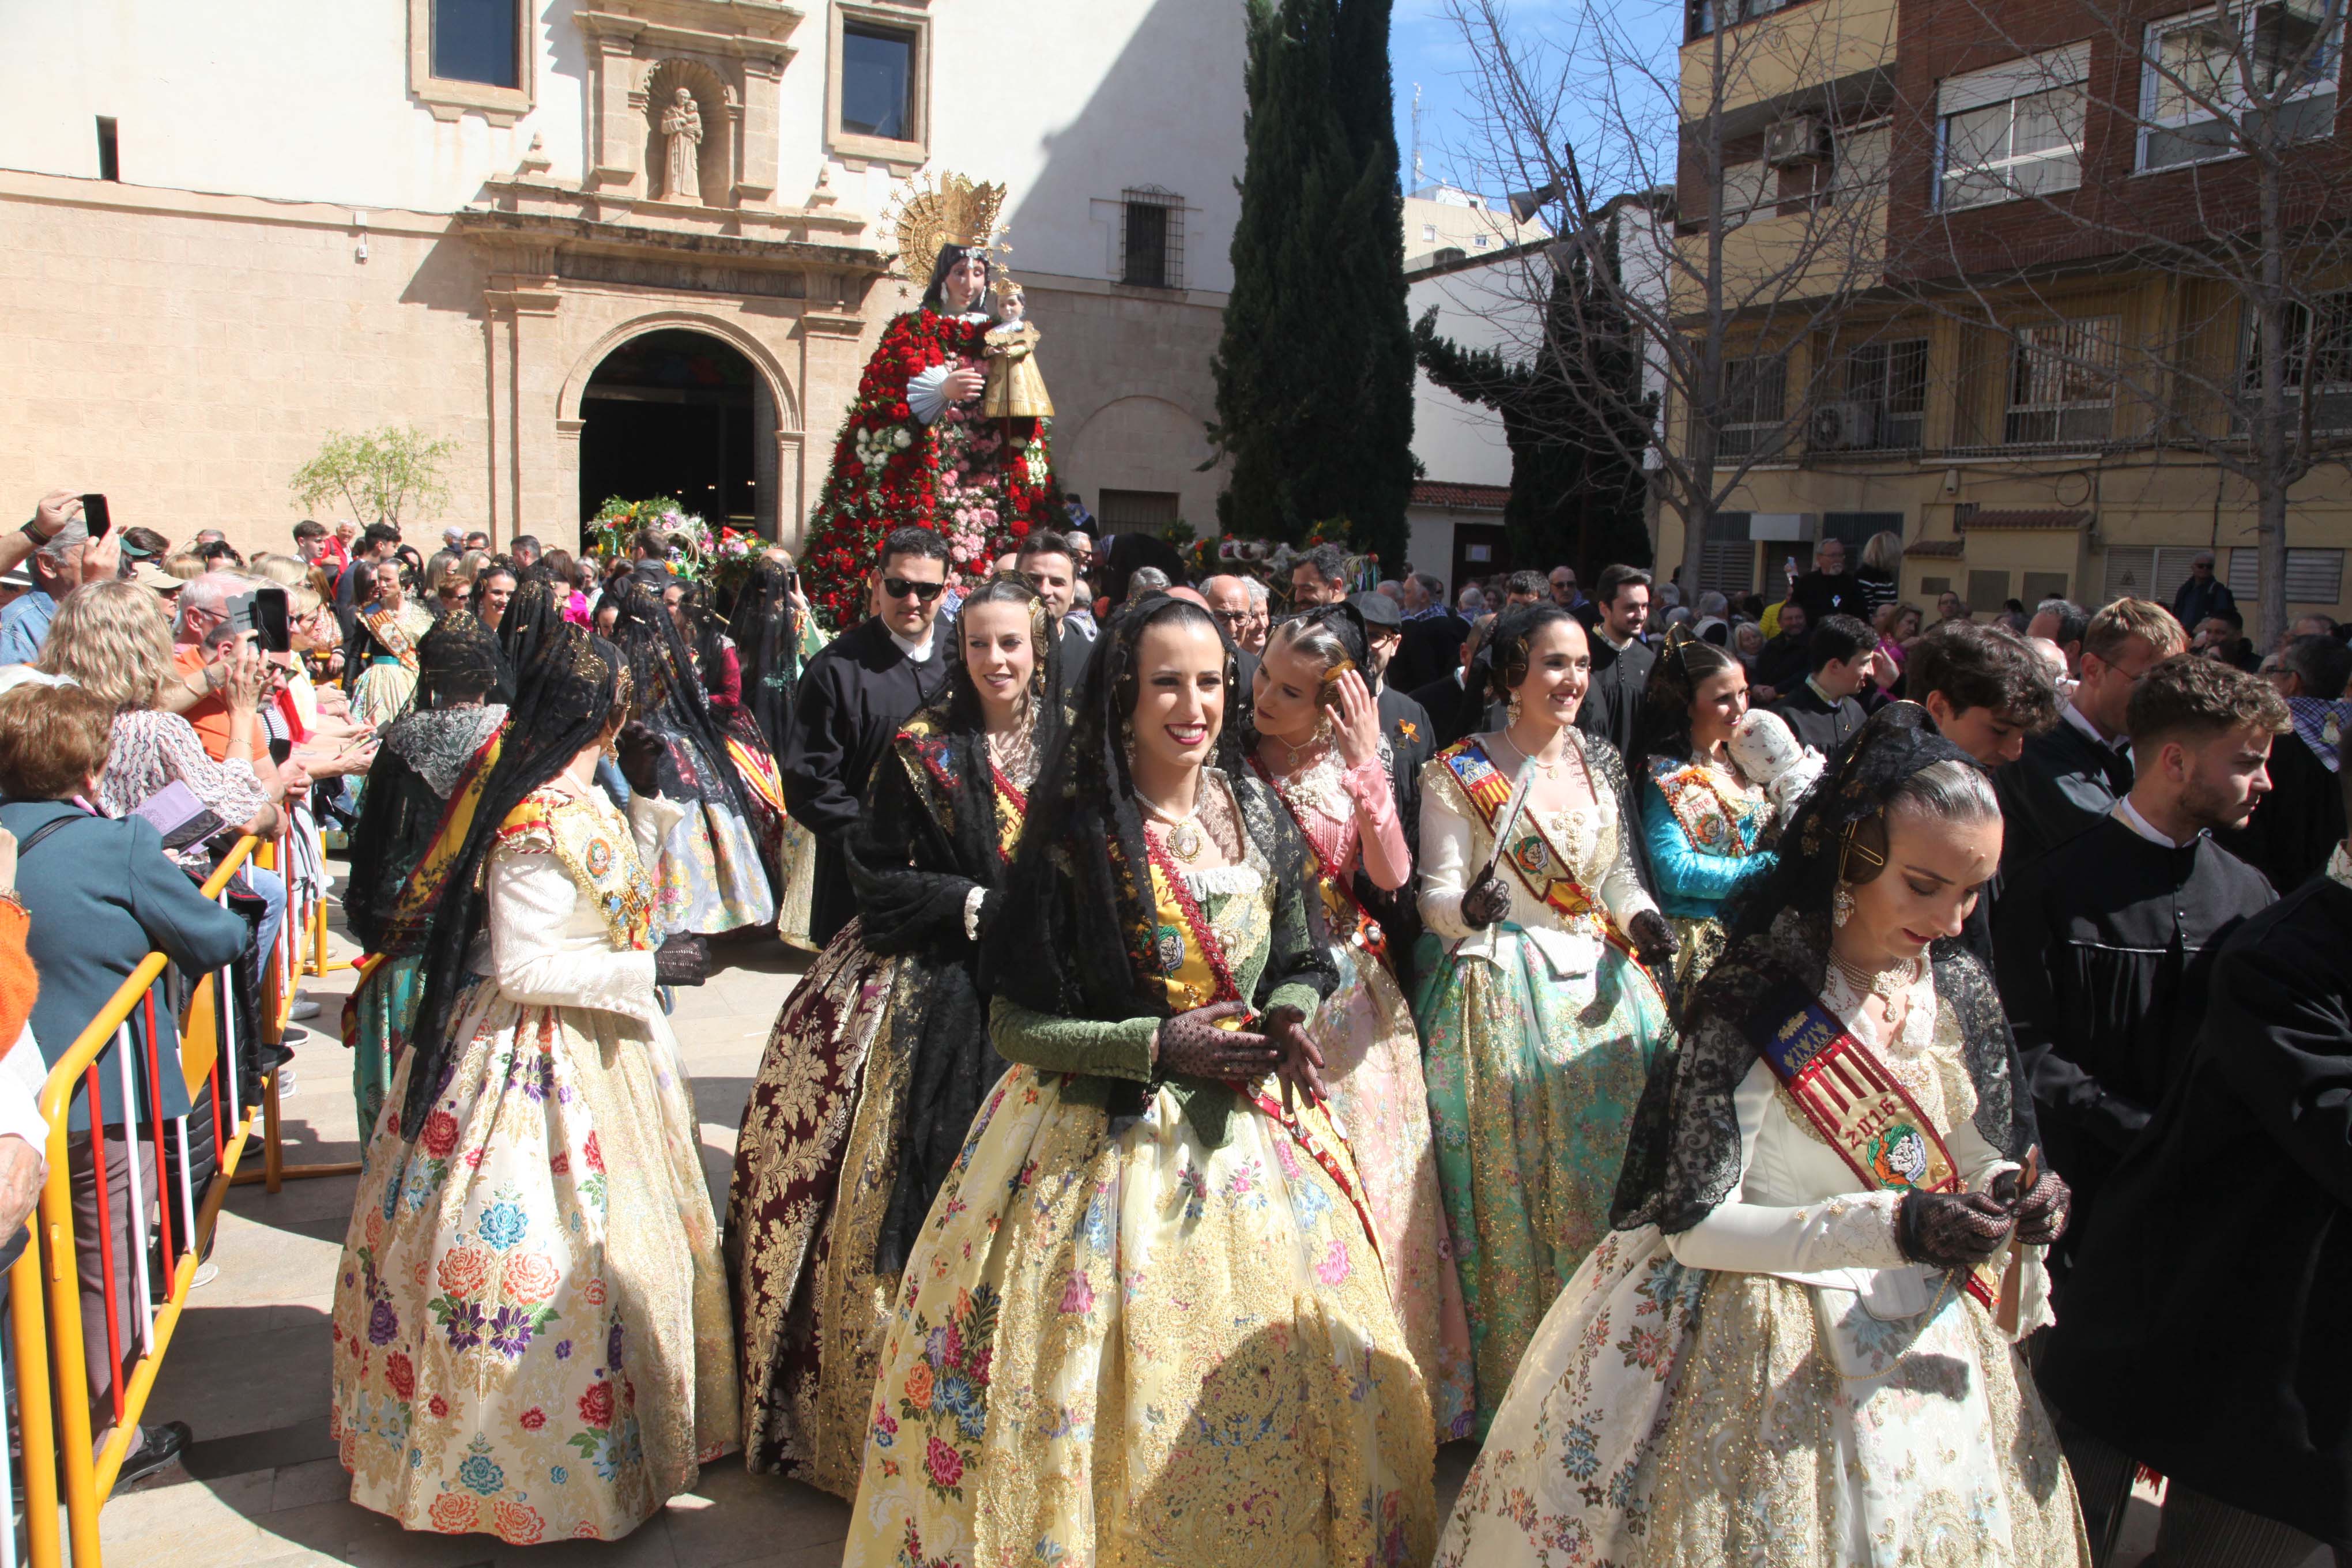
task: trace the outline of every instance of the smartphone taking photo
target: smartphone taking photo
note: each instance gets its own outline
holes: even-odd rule
[[[87,525],[89,539],[94,541],[104,538],[110,529],[110,511],[106,495],[91,493],[80,496],[84,521]]]

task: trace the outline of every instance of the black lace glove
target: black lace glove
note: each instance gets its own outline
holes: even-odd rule
[[[1191,1077],[1249,1082],[1283,1064],[1286,1053],[1262,1034],[1217,1026],[1217,1020],[1246,1015],[1248,1008],[1238,1001],[1227,1001],[1174,1016],[1160,1024],[1157,1037],[1156,1062],[1161,1072]]]
[[[1490,870],[1464,894],[1461,906],[1461,917],[1465,923],[1474,929],[1486,929],[1505,916],[1510,908],[1509,888],[1496,872]]]
[[[2063,1231],[2071,1213],[2071,1188],[2055,1172],[2044,1169],[2030,1189],[2014,1198],[2012,1208],[2018,1240],[2027,1245],[2042,1247],[2052,1246]],[[2013,1173],[2004,1173],[2013,1192],[2019,1179]]]
[[[1654,968],[1669,963],[1678,951],[1678,941],[1668,921],[1656,909],[1639,910],[1628,924],[1628,935],[1643,964]]]
[[[698,935],[681,933],[668,938],[655,953],[656,980],[658,984],[675,986],[695,986],[704,983],[710,970],[709,944]]]
[[[633,721],[623,727],[616,742],[618,767],[633,793],[656,797],[660,795],[657,766],[663,745],[657,735],[641,721]]]
[[[2011,1209],[1990,1192],[1943,1194],[1914,1190],[1905,1194],[1898,1206],[1895,1233],[1899,1252],[1909,1260],[1948,1269],[1969,1268],[1990,1258],[2008,1238],[2015,1222]]]

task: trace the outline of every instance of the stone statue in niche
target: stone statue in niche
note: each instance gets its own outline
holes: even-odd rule
[[[694,96],[689,88],[676,88],[671,105],[664,110],[659,126],[665,145],[662,200],[699,204],[698,153],[704,130]]]

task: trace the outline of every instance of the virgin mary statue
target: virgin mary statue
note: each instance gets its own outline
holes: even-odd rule
[[[854,403],[842,426],[802,555],[810,600],[836,631],[866,617],[866,582],[882,538],[893,528],[915,523],[936,528],[949,542],[951,577],[958,584],[984,574],[994,554],[1046,521],[1055,495],[1047,450],[1048,419],[990,420],[981,412],[986,369],[983,339],[994,322],[986,307],[1003,188],[950,174],[906,199],[897,225],[900,260],[908,278],[929,279],[918,308],[891,321],[866,368]]]

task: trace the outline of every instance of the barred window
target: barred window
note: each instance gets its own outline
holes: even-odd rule
[[[1786,358],[1770,355],[1727,361],[1724,367],[1723,401],[1717,451],[1722,457],[1747,457],[1776,450],[1785,439]]]
[[[2113,316],[2024,327],[2018,331],[2012,355],[2011,393],[2003,437],[2009,445],[2048,445],[2109,440],[2114,431],[2115,376],[2120,318]]]
[[[1130,188],[1123,192],[1121,282],[1137,287],[1174,289],[1182,288],[1183,227],[1182,197],[1158,187]]]

